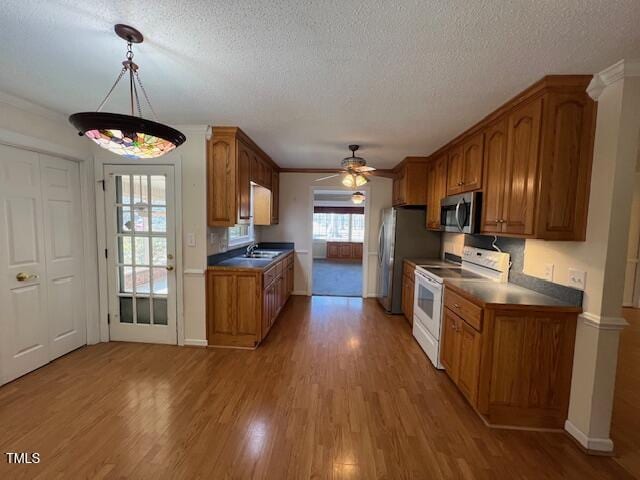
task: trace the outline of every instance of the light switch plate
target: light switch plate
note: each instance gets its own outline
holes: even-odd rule
[[[187,239],[186,242],[188,247],[195,247],[196,245],[196,243],[195,234],[190,232],[186,234]]]
[[[547,281],[553,281],[554,264],[549,264],[549,263],[544,265],[543,275],[542,278]]]
[[[569,286],[580,290],[584,290],[586,283],[586,273],[587,272],[572,268],[569,268]]]

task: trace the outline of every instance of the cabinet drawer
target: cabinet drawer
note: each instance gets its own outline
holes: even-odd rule
[[[456,293],[445,287],[444,303],[446,307],[457,314],[467,323],[478,331],[482,331],[482,314],[483,312],[482,308],[467,300]]]

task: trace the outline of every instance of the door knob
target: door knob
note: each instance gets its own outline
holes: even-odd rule
[[[174,266],[170,265],[167,265],[166,268],[166,270],[171,271],[175,270],[174,269]]]
[[[16,279],[20,282],[23,282],[32,279],[36,279],[40,277],[36,274],[29,274],[25,272],[21,272],[16,275]]]

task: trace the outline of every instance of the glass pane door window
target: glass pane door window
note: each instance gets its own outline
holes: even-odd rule
[[[167,218],[166,177],[162,175],[115,175],[116,195],[117,225],[118,292],[120,309],[119,321],[123,323],[150,324],[167,325],[167,320],[168,260],[174,259],[172,255],[167,253]]]
[[[105,173],[108,178],[106,191],[108,244],[113,248],[108,248],[110,313],[111,318],[110,337],[114,340],[139,341],[157,343],[176,343],[175,284],[175,228],[173,216],[175,209],[173,194],[173,166],[105,166]]]

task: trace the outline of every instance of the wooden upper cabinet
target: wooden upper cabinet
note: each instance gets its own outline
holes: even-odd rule
[[[447,185],[446,192],[448,196],[461,193],[462,189],[463,155],[462,145],[459,145],[452,148],[449,152],[448,156],[447,179]]]
[[[406,157],[394,174],[392,200],[394,206],[426,206],[427,190],[426,186],[427,178],[427,158],[419,157]]]
[[[530,235],[534,234],[534,227],[536,200],[538,158],[540,137],[540,126],[542,110],[542,99],[540,98],[518,108],[509,115],[508,124],[508,134],[506,176],[502,222],[502,232],[511,234]]]
[[[541,178],[538,204],[536,232],[538,236],[550,240],[585,240],[589,194],[596,114],[596,103],[582,90],[574,92],[560,93],[551,93],[545,96],[545,110],[543,118],[542,136],[545,140],[542,146],[540,172]]]
[[[270,190],[278,176],[278,168],[264,152],[241,130],[237,127],[212,127],[212,135],[207,144],[207,222],[210,227],[229,227],[239,224],[250,222],[251,202],[251,185],[252,181]],[[279,218],[277,207],[268,214],[268,219]]]
[[[483,156],[483,151],[484,133],[480,132],[465,140],[462,146],[463,157],[461,174],[462,192],[466,192],[476,190],[482,188]]]
[[[483,200],[482,231],[489,233],[498,233],[502,232],[502,225],[505,185],[506,156],[507,152],[507,123],[506,118],[489,126],[485,133],[485,145],[484,162],[485,176]]]
[[[234,136],[224,135],[214,136],[209,142],[207,150],[207,211],[208,225],[226,227],[235,225],[237,212],[236,203],[236,141]]]
[[[238,140],[237,184],[238,223],[249,223],[251,215],[251,195],[250,172],[251,159],[254,153],[242,142]]]
[[[446,153],[445,153],[429,163],[427,175],[427,210],[426,214],[427,222],[427,228],[433,230],[441,230],[441,220],[440,216],[441,210],[441,201],[447,194],[447,168],[448,158]]]

